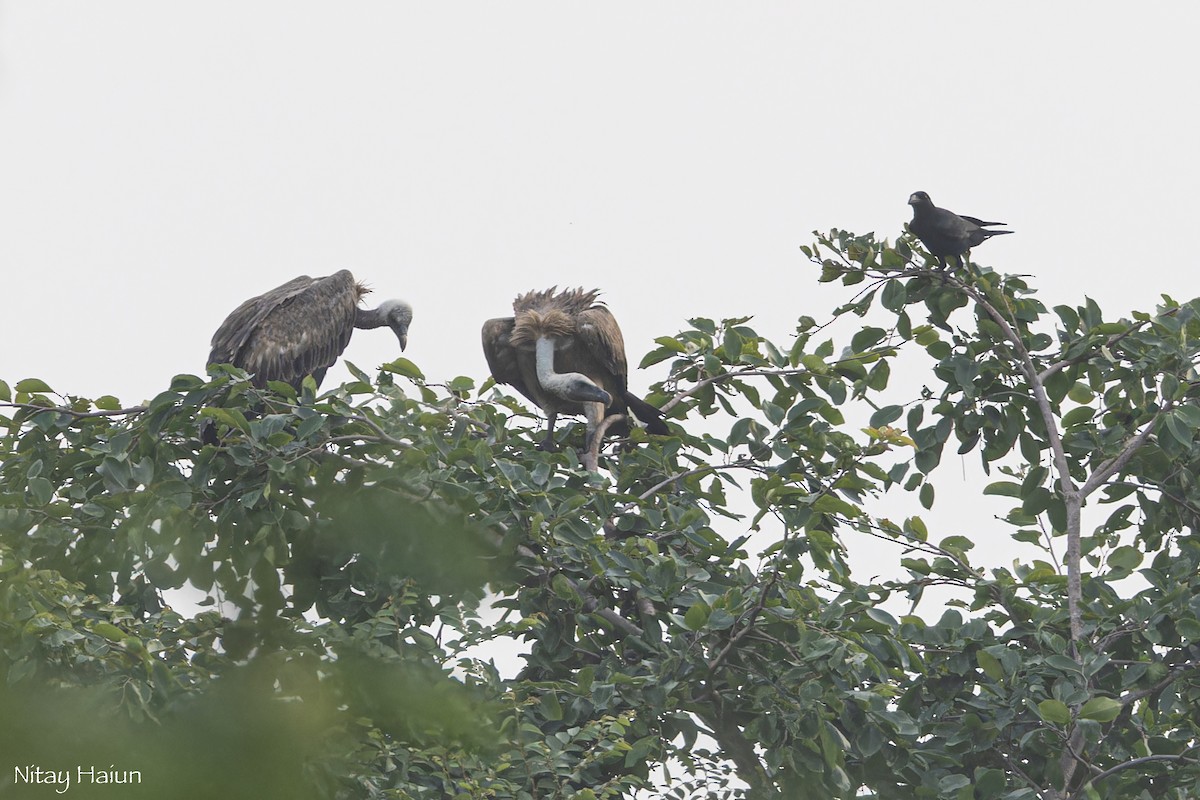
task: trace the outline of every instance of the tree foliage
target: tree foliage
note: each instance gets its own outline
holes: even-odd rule
[[[539,420],[520,402],[464,377],[434,385],[404,358],[320,396],[276,383],[260,392],[236,369],[207,380],[184,374],[142,407],[56,394],[37,378],[0,386],[6,432],[0,448],[0,748],[14,763],[91,763],[143,770],[144,791],[181,797],[612,798],[664,793],[666,797],[1182,798],[1200,795],[1200,564],[1196,362],[1200,300],[1108,322],[1094,302],[1045,308],[1024,278],[977,267],[942,273],[909,244],[834,231],[804,249],[827,281],[854,293],[822,323],[803,315],[788,343],[768,342],[746,320],[690,320],[688,329],[659,339],[641,364],[670,363],[653,399],[677,425],[676,434],[610,448],[596,473],[580,468],[580,430],[564,428],[558,453],[537,449]],[[926,509],[937,502],[934,478],[946,450],[978,456],[989,494],[1012,500],[1005,521],[1024,555],[1010,565],[975,564],[970,536],[936,531],[919,516],[890,519],[896,492],[912,492]],[[848,551],[869,546],[895,552],[895,574],[865,582],[850,573]],[[502,675],[484,655],[504,646],[528,652],[519,676]],[[892,373],[923,376],[924,388],[897,399]],[[198,419],[217,423],[221,445],[200,446]],[[922,603],[928,589],[949,586],[958,600]]]

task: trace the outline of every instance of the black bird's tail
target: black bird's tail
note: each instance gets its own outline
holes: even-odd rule
[[[985,235],[985,239],[994,236],[998,235],[1011,234],[1015,231],[1005,230],[985,230],[981,232]],[[985,223],[988,224],[1004,224],[1002,223]]]
[[[669,435],[670,431],[664,420],[662,411],[627,391],[624,398],[631,412],[646,425],[647,432],[653,435]]]
[[[985,221],[972,217],[964,215],[957,215],[961,218],[975,225],[982,227],[991,226],[1004,225],[1007,223],[999,222]]]

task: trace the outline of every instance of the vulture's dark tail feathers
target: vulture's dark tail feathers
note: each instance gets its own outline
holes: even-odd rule
[[[625,399],[631,412],[646,425],[647,432],[654,435],[669,435],[670,431],[664,420],[663,414],[659,409],[630,393],[626,392]]]

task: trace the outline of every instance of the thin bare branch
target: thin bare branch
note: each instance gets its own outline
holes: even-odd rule
[[[53,411],[71,416],[80,419],[132,415],[145,412],[148,406],[141,405],[112,410],[79,411],[66,406],[47,406],[25,403],[1,402],[0,407],[23,409],[38,411]]]
[[[640,501],[647,500],[661,490],[679,481],[684,480],[695,475],[738,469],[745,469],[753,471],[762,471],[762,465],[755,463],[739,463],[719,465],[704,465],[672,476],[661,481],[650,488],[636,498]]]
[[[812,370],[805,368],[775,368],[747,367],[707,377],[699,381],[687,390],[678,393],[663,405],[660,410],[665,414],[685,399],[710,385],[735,378],[752,377],[785,377],[795,375],[812,374]],[[828,362],[831,367],[840,364],[869,360],[893,351],[900,345],[891,345],[874,348],[853,356]]]

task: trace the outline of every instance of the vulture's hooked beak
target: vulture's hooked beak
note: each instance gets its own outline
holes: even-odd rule
[[[606,407],[612,404],[612,398],[610,394],[596,385],[587,377],[577,373],[570,373],[561,377],[571,379],[564,386],[566,398],[579,402],[600,402]]]
[[[408,330],[411,318],[411,314],[407,314],[398,319],[393,319],[389,320],[389,326],[397,337],[401,351],[405,350],[407,344],[408,334]]]

